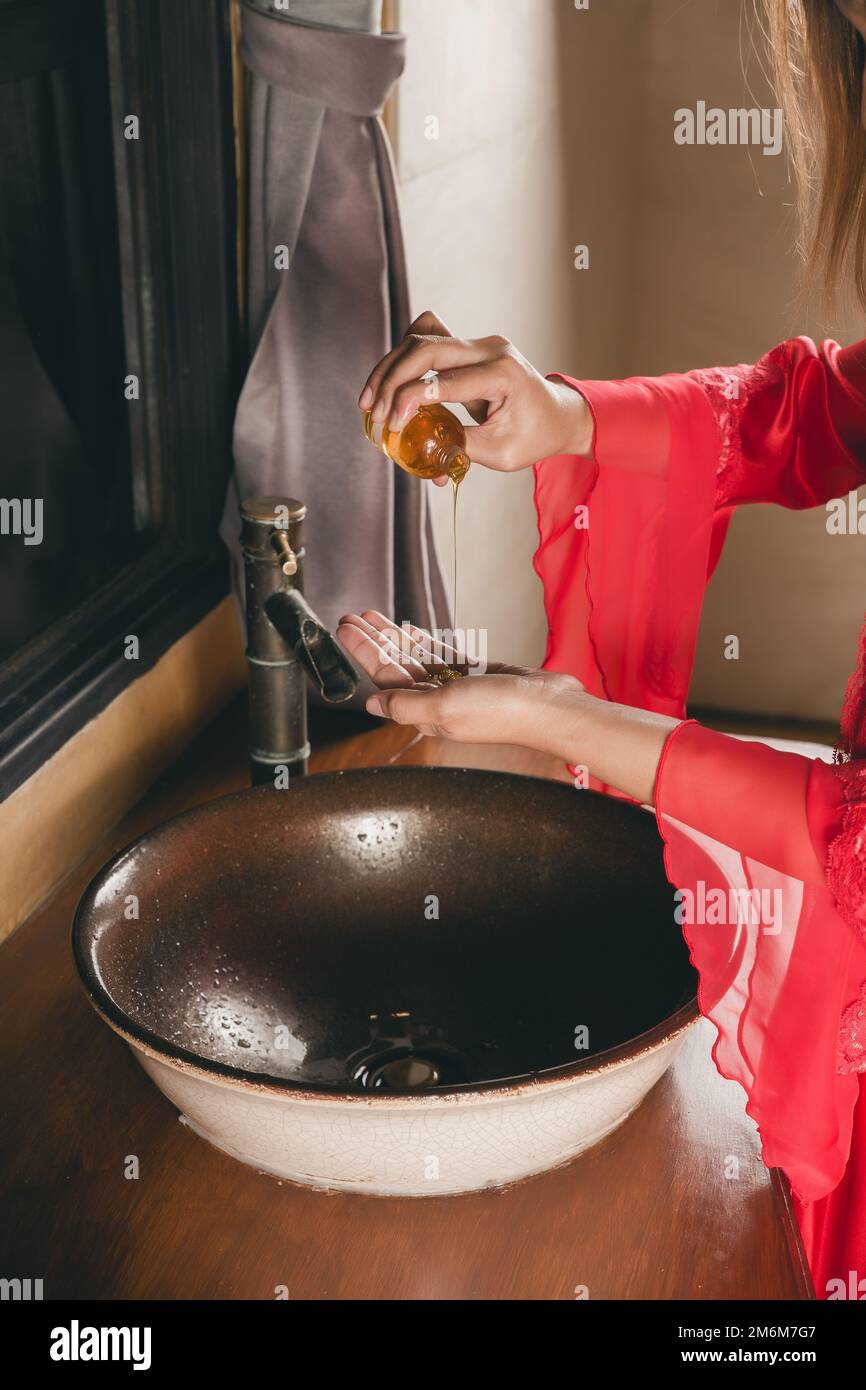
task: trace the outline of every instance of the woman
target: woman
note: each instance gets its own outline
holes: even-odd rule
[[[373,371],[358,404],[398,426],[425,400],[424,373],[438,371],[442,398],[465,403],[478,424],[469,431],[473,461],[507,471],[535,464],[540,543],[535,564],[544,586],[550,633],[544,671],[497,667],[481,678],[431,686],[423,665],[433,657],[428,636],[416,630],[417,652],[406,654],[393,624],[376,612],[344,618],[338,636],[381,689],[367,704],[371,711],[456,740],[510,742],[555,754],[640,803],[654,803],[665,842],[668,874],[681,893],[683,924],[700,976],[700,1007],[719,1029],[714,1055],[720,1073],[741,1082],[761,1134],[765,1161],[789,1175],[818,1296],[866,1298],[866,640],[847,696],[835,766],[721,735],[683,718],[701,603],[734,505],[762,500],[796,508],[819,506],[866,482],[866,342],[847,349],[797,338],[774,349],[755,366],[611,383],[543,380],[505,339],[459,340],[429,312]],[[807,165],[814,140],[801,112],[820,110],[824,169],[813,236],[832,285],[850,260],[861,299],[866,304],[866,47],[866,1],[768,0],[771,39],[799,153]],[[751,895],[732,920],[694,905],[723,902],[731,885]],[[806,60],[806,86],[798,84],[800,47]],[[707,850],[716,868],[707,882]]]

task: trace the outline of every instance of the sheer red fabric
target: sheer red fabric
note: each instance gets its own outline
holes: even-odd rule
[[[682,926],[700,976],[700,1008],[718,1030],[713,1056],[721,1073],[744,1086],[768,1164],[785,1170],[794,1192],[802,1232],[819,1296],[866,1296],[866,685],[863,644],[843,711],[840,762],[833,766],[682,723],[668,741],[656,784],[656,808],[670,880],[678,887]],[[534,562],[544,587],[549,629],[546,665],[575,674],[600,696],[683,718],[704,591],[721,549],[732,509],[744,502],[772,502],[795,508],[818,506],[866,482],[866,344],[846,349],[798,338],[775,349],[756,365],[608,383],[567,381],[587,398],[595,419],[595,462],[564,456],[542,461],[535,470],[540,544]]]

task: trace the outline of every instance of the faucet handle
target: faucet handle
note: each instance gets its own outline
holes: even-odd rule
[[[298,558],[291,546],[288,532],[284,530],[275,530],[270,537],[272,547],[276,551],[281,563],[282,573],[288,577],[294,576],[298,570]]]
[[[298,500],[290,497],[264,496],[247,498],[240,503],[241,529],[241,545],[246,556],[255,560],[273,560],[275,552],[280,559],[284,574],[291,577],[300,572],[304,556],[303,525],[307,508]],[[295,567],[286,570],[286,565]]]

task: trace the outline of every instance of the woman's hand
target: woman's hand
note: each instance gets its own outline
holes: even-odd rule
[[[362,615],[350,614],[341,619],[336,635],[351,657],[365,670],[380,690],[367,700],[367,710],[402,724],[414,725],[424,734],[463,742],[510,743],[537,748],[537,728],[550,704],[579,701],[584,693],[579,681],[567,675],[500,664],[488,665],[482,673],[472,674],[472,663],[467,663],[469,676],[437,683],[430,671],[460,664],[460,656],[417,626],[400,627],[377,611],[367,611]]]
[[[478,424],[467,429],[468,453],[472,460],[498,471],[512,472],[527,467],[545,457],[560,454],[592,455],[594,422],[585,399],[571,387],[544,379],[509,341],[501,337],[467,340],[454,337],[434,313],[427,311],[412,324],[401,343],[374,368],[362,392],[358,407],[372,411],[374,421],[397,431],[424,404],[434,400],[464,404]],[[436,373],[435,379],[421,380],[429,373]]]
[[[368,711],[417,728],[425,735],[475,743],[511,743],[553,755],[588,771],[598,779],[642,803],[652,803],[658,765],[666,742],[679,720],[589,696],[577,679],[559,673],[502,665],[487,666],[485,674],[456,679],[440,685],[431,680],[430,667],[454,664],[460,658],[422,629],[412,626],[401,628],[380,613],[369,610],[362,615],[350,614],[341,619],[336,635],[349,654],[368,674],[380,690],[367,701]]]

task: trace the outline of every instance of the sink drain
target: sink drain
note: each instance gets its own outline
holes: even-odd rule
[[[367,1047],[355,1052],[348,1060],[349,1073],[356,1084],[366,1090],[415,1091],[462,1084],[468,1079],[466,1067],[459,1053],[441,1038],[440,1032],[418,1024],[411,1025],[408,1012],[370,1015],[371,1035]]]
[[[415,1054],[409,1054],[384,1060],[380,1058],[368,1060],[355,1070],[355,1079],[366,1089],[412,1090],[433,1087],[441,1084],[441,1070],[433,1061]]]

